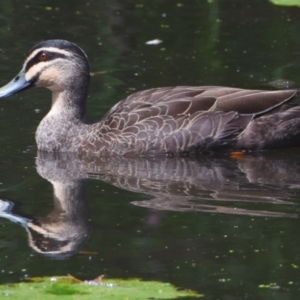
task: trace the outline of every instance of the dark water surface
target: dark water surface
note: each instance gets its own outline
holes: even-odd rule
[[[33,89],[0,102],[0,206],[2,210],[0,222],[0,283],[22,280],[28,276],[50,276],[71,274],[82,279],[91,279],[105,273],[110,277],[139,277],[145,280],[158,280],[170,282],[179,287],[193,289],[205,294],[206,299],[298,299],[300,284],[300,221],[298,216],[300,205],[300,149],[268,152],[236,159],[221,155],[192,159],[101,159],[83,162],[74,157],[41,155],[36,151],[34,133],[39,121],[48,111],[50,104],[50,92],[40,89]],[[157,0],[149,1],[85,1],[31,0],[27,1],[7,0],[0,4],[0,85],[4,85],[17,74],[29,49],[40,40],[62,38],[78,43],[89,55],[93,75],[88,104],[89,119],[97,119],[119,100],[135,91],[152,87],[180,85],[220,85],[271,89],[290,86],[300,87],[300,8],[275,6],[263,0],[186,1]],[[156,39],[163,40],[159,45],[148,45],[144,43]]]

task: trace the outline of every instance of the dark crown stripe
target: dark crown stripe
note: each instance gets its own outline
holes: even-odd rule
[[[41,50],[32,58],[28,61],[25,67],[25,72],[27,72],[30,68],[36,64],[40,63],[41,62],[39,58],[39,57],[41,54],[42,53],[46,53],[48,56],[48,60],[47,58],[46,62],[59,58],[66,58],[67,56],[61,53],[43,50]]]

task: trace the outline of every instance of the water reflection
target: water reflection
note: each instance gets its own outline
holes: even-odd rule
[[[81,177],[68,173],[69,169],[63,165],[63,161],[59,160],[47,159],[47,157],[38,156],[37,161],[37,169],[40,175],[49,181],[53,186],[53,209],[46,217],[31,217],[19,215],[14,212],[14,206],[13,202],[5,200],[0,200],[0,216],[14,222],[19,224],[25,228],[27,233],[30,247],[37,252],[54,258],[63,259],[68,257],[78,252],[90,233],[90,225],[88,221],[88,210],[85,189],[85,183]]]
[[[27,231],[30,246],[37,252],[57,258],[65,258],[79,251],[82,245],[89,235],[90,229],[85,191],[85,179],[92,178],[104,181],[117,187],[135,192],[150,194],[155,199],[131,202],[132,204],[153,209],[174,211],[219,213],[271,217],[298,217],[294,207],[296,203],[288,199],[295,198],[295,194],[299,188],[300,170],[300,163],[293,156],[277,157],[274,153],[267,156],[260,155],[244,157],[238,160],[221,157],[203,157],[196,159],[130,159],[121,157],[115,158],[84,158],[72,155],[43,153],[39,152],[36,161],[38,173],[53,185],[53,192],[54,205],[53,210],[44,218],[26,217],[14,213],[14,205],[11,201],[1,200],[0,205],[0,216],[22,225]]]

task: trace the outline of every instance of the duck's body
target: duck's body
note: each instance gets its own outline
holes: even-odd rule
[[[89,124],[85,122],[85,109],[89,80],[89,67],[86,55],[77,45],[66,41],[52,40],[37,44],[30,52],[19,75],[8,85],[0,89],[0,97],[5,97],[34,85],[46,87],[52,91],[52,106],[50,111],[40,123],[36,133],[37,148],[44,151],[73,152],[91,155],[105,156],[110,155],[187,155],[205,151],[246,150],[259,150],[300,145],[300,107],[292,102],[297,90],[270,91],[250,90],[222,87],[176,87],[152,89],[136,93],[119,102],[97,123]]]

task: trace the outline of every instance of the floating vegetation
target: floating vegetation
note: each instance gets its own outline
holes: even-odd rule
[[[104,279],[102,275],[93,280],[86,281],[82,281],[70,275],[63,277],[54,277],[32,278],[27,282],[11,284],[0,285],[0,299],[4,296],[9,297],[9,299],[42,299],[46,300],[57,299],[61,296],[62,299],[75,299],[79,296],[81,300],[88,299],[119,299],[173,299],[185,297],[191,297],[198,298],[204,296],[189,290],[179,290],[170,284],[166,283],[150,281],[142,281],[138,279],[130,279],[126,280],[118,279]]]
[[[300,6],[300,0],[270,0],[273,4],[277,5],[290,6]]]

